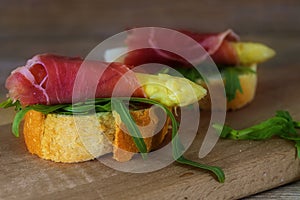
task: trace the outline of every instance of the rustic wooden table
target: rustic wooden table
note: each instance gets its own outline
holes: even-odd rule
[[[27,59],[38,53],[51,52],[66,55],[75,55],[84,56],[102,40],[129,27],[136,26],[157,26],[181,28],[189,28],[197,30],[216,31],[223,30],[229,27],[237,31],[244,40],[251,40],[265,43],[274,48],[278,54],[275,58],[261,66],[259,77],[260,82],[257,97],[253,103],[243,110],[228,115],[227,123],[239,126],[247,126],[273,115],[276,109],[287,109],[300,120],[299,92],[300,80],[300,59],[299,55],[300,45],[300,2],[296,0],[283,1],[275,0],[261,1],[257,0],[242,2],[235,0],[228,2],[214,0],[210,1],[178,1],[170,3],[166,0],[157,0],[149,2],[134,1],[126,2],[115,0],[107,2],[97,2],[96,0],[84,1],[75,0],[71,1],[42,1],[28,0],[20,2],[0,0],[0,101],[5,98],[4,82],[10,71],[16,67],[24,64]],[[47,165],[41,161],[26,154],[24,146],[15,149],[10,145],[19,143],[7,136],[0,136],[8,141],[0,141],[0,156],[1,160],[0,175],[0,199],[18,199],[23,197],[27,199],[36,199],[42,197],[37,189],[47,189],[45,199],[60,199],[68,196],[74,199],[102,197],[96,194],[92,195],[85,193],[92,190],[98,191],[95,187],[87,188],[94,183],[98,186],[102,184],[95,180],[82,177],[82,182],[74,175],[74,180],[70,179],[74,171],[67,172],[63,165],[55,172],[56,167],[52,164]],[[261,182],[263,184],[257,192],[267,189],[271,190],[247,197],[246,199],[300,199],[300,182],[288,183],[300,179],[299,165],[289,157],[293,170],[293,174],[282,172],[287,175],[283,182]],[[8,134],[10,127],[6,125],[11,122],[14,114],[12,110],[0,110],[0,130]],[[52,180],[48,183],[61,185],[62,191],[55,185],[47,186],[47,178],[51,173],[65,183],[65,187]],[[44,174],[37,176],[34,172],[30,172],[30,164],[40,166],[47,166],[48,171],[44,171],[33,166],[31,167]],[[200,198],[192,195],[188,196],[181,196],[180,192],[174,183],[175,190],[173,197],[181,198],[190,197],[189,199]],[[175,169],[184,174],[186,172],[176,165],[170,167],[171,172],[166,175],[176,175]],[[294,148],[283,143],[284,156],[290,155]],[[22,174],[23,170],[36,176],[24,178],[29,183],[13,181],[22,181]],[[96,170],[95,164],[76,168],[86,170]],[[197,175],[182,177],[186,183],[190,179],[197,180]],[[235,166],[225,162],[224,169],[229,171]],[[170,185],[165,185],[166,191],[172,191],[172,181],[169,181]],[[234,173],[229,172],[229,182],[234,180]],[[28,169],[13,169],[18,164]],[[229,193],[226,197],[243,197]],[[220,144],[216,151],[224,145],[229,145],[225,142]],[[27,158],[17,157],[8,157],[17,154]],[[287,183],[289,184],[272,189],[271,188]],[[192,192],[200,188],[192,187]],[[210,157],[206,161],[215,161]],[[254,188],[247,195],[253,194]],[[110,171],[109,177],[115,173]],[[34,180],[38,177],[43,181]],[[221,194],[217,197],[222,198]]]

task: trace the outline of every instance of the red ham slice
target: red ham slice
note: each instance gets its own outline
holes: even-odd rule
[[[181,57],[171,52],[178,52],[178,49],[182,49],[182,51],[188,51],[195,59],[197,55],[193,55],[193,47],[189,47],[186,45],[179,44],[177,38],[170,35],[164,35],[162,36],[157,33],[155,36],[155,31],[150,33],[149,32],[150,37],[146,34],[142,34],[134,29],[129,31],[129,35],[126,41],[129,51],[124,60],[124,63],[129,66],[136,66],[148,63],[159,63],[171,66],[171,67],[182,66],[191,67],[192,65],[188,61]],[[207,54],[199,55],[198,63],[200,63],[209,55],[211,56],[215,63],[219,64],[228,65],[234,65],[240,63],[236,53],[235,49],[231,46],[229,42],[234,41],[238,41],[239,37],[231,30],[227,30],[223,32],[219,33],[210,33],[208,34],[196,33],[184,30],[180,30],[178,31],[188,36],[197,41],[207,52]],[[169,41],[168,48],[172,51],[168,51],[157,49],[152,45],[154,48],[137,49],[137,47],[142,46],[148,46],[146,45],[140,45],[146,43],[151,46],[151,43],[160,42],[163,41]]]
[[[129,68],[122,64],[118,63],[107,63],[96,61],[84,61],[78,57],[66,57],[48,54],[41,54],[43,55],[38,55],[29,60],[25,66],[20,67],[13,71],[6,81],[6,87],[9,91],[9,97],[15,100],[19,100],[23,106],[37,104],[49,105],[67,103],[72,103],[74,84],[83,84],[79,91],[76,91],[76,100],[79,101],[85,100],[89,98],[101,98],[115,96],[126,96],[145,97],[145,94],[138,81],[135,75]],[[123,83],[119,84],[117,92],[114,91],[114,88],[122,76]],[[76,79],[76,78],[80,69],[80,83]],[[84,62],[84,68],[80,67]]]

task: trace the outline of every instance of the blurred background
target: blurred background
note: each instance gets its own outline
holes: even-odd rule
[[[5,93],[4,82],[11,70],[18,66],[22,65],[35,54],[49,52],[72,56],[80,56],[85,57],[89,51],[106,38],[118,33],[129,27],[150,26],[156,26],[172,28],[184,28],[199,31],[211,32],[222,31],[231,28],[241,36],[242,40],[262,42],[277,50],[277,56],[269,62],[262,64],[268,66],[278,66],[283,67],[288,64],[299,63],[300,35],[300,0],[257,0],[245,1],[233,0],[229,1],[205,0],[194,0],[174,1],[160,0],[144,1],[130,0],[126,1],[116,0],[105,1],[89,0],[85,1],[77,0],[25,0],[21,1],[13,0],[0,0],[0,97],[3,98]]]

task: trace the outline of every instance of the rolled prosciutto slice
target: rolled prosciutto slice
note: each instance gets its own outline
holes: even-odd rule
[[[55,104],[70,103],[77,101],[82,101],[91,98],[101,98],[115,96],[126,96],[145,97],[145,94],[138,81],[135,75],[129,68],[122,64],[118,63],[107,63],[96,61],[85,61],[78,57],[66,57],[48,54],[41,54],[43,55],[38,55],[27,61],[26,65],[13,71],[6,81],[6,87],[9,92],[9,97],[15,101],[18,99],[23,106],[37,104],[51,105]],[[119,80],[122,80],[122,84],[118,84],[118,89],[114,90]],[[74,94],[74,86],[76,90]]]
[[[126,41],[126,43],[130,52],[126,56],[124,60],[124,64],[131,66],[136,66],[148,63],[159,63],[168,65],[172,67],[180,66],[184,66],[189,67],[193,65],[183,58],[172,52],[176,52],[180,48],[190,52],[190,54],[194,54],[192,45],[191,47],[179,45],[177,38],[170,35],[159,35],[155,33],[155,30],[148,35],[150,36],[145,36],[148,34],[142,34],[134,29],[129,31],[129,35]],[[235,42],[239,40],[239,37],[231,30],[227,30],[223,32],[219,33],[196,33],[184,30],[180,30],[178,31],[192,38],[206,50],[207,54],[203,55],[199,55],[200,59],[198,63],[206,59],[209,54],[216,64],[234,65],[239,63],[239,59],[236,51],[230,42]],[[168,48],[172,51],[167,51],[154,48],[150,48],[138,49],[137,47],[143,46],[142,43],[149,43],[148,47],[149,46],[157,41],[154,40],[162,41],[161,40],[169,41]]]

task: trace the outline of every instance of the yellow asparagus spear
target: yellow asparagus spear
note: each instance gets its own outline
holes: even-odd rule
[[[240,64],[245,65],[253,64],[256,63],[260,63],[265,61],[269,59],[275,55],[275,51],[267,46],[260,43],[244,42],[231,42],[231,43],[235,49],[239,58]]]
[[[154,75],[149,74],[135,73],[144,90],[148,98],[161,102],[163,104],[171,107],[176,106],[185,106],[196,102],[202,98],[206,95],[206,89],[199,85],[187,79],[179,77],[171,76],[166,74],[162,74]]]

